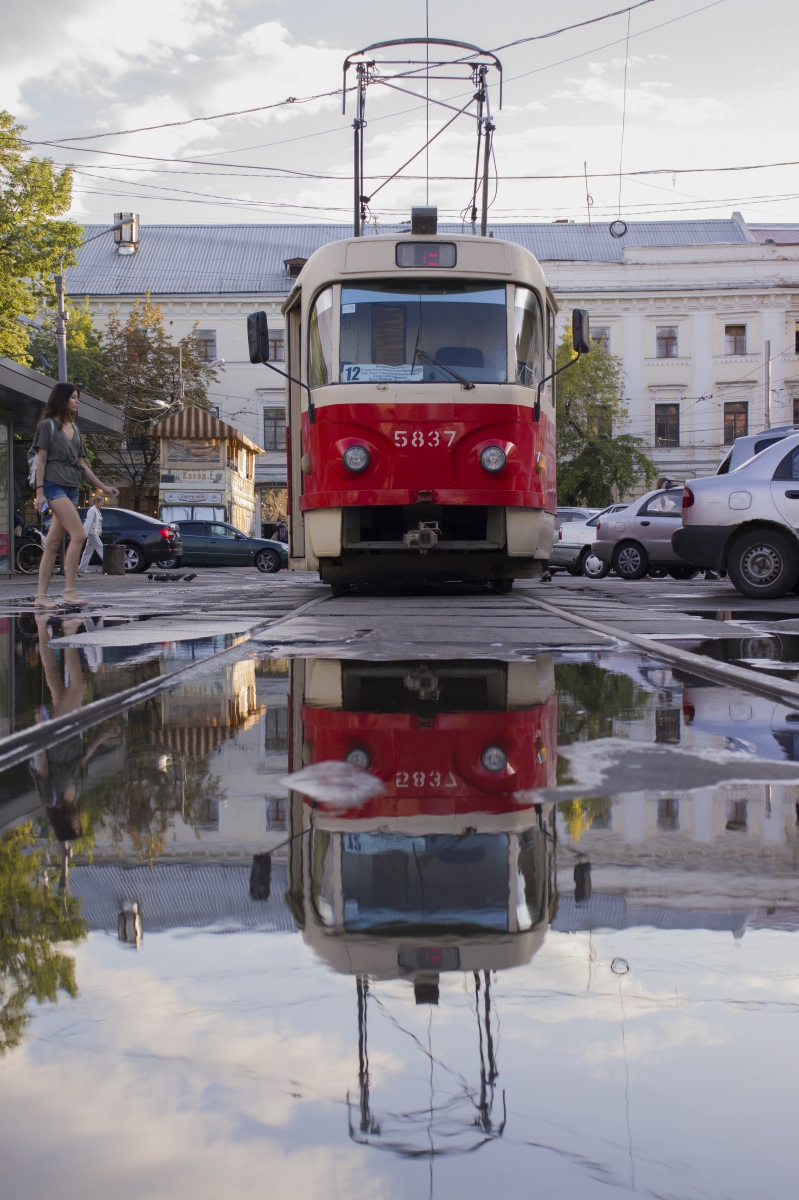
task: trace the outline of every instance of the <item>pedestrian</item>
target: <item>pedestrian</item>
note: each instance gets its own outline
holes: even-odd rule
[[[49,506],[52,518],[40,564],[37,594],[35,603],[37,608],[53,608],[58,605],[47,596],[58,550],[65,535],[69,535],[70,543],[62,566],[65,583],[63,599],[68,604],[80,606],[89,603],[76,591],[76,574],[86,536],[77,509],[79,486],[84,477],[98,489],[113,497],[119,496],[118,489],[102,483],[86,464],[84,444],[77,425],[80,392],[72,383],[59,382],[52,390],[37,426],[32,448],[37,451],[35,508],[41,513]]]
[[[274,539],[284,544],[288,544],[289,540],[288,529],[285,517],[280,516],[278,519],[275,530]]]
[[[98,554],[102,561],[103,555],[103,545],[101,540],[102,528],[102,508],[104,497],[98,492],[95,496],[93,502],[89,507],[83,526],[86,537],[86,542],[80,562],[78,573],[82,575],[86,572],[94,552]]]

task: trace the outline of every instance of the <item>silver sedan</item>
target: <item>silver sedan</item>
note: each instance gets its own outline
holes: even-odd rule
[[[745,596],[756,598],[775,598],[799,587],[799,434],[792,434],[767,448],[730,473],[690,481],[684,491],[682,520],[673,537],[674,550],[687,562],[695,566],[728,572],[731,583]]]
[[[671,575],[674,579],[687,579],[696,574],[696,567],[688,566],[672,547],[672,534],[682,525],[682,488],[670,488],[654,491],[635,501],[620,512],[599,519],[593,555],[613,568],[624,580],[638,580],[649,574]]]

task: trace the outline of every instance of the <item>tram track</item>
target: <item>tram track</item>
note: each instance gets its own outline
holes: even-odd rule
[[[556,605],[540,599],[526,596],[519,590],[518,597],[528,604],[551,615],[560,617],[594,633],[626,643],[671,666],[675,666],[710,681],[729,685],[779,702],[799,705],[799,684],[735,664],[724,663],[673,645],[660,638],[633,633],[620,627],[579,614],[562,605]]]

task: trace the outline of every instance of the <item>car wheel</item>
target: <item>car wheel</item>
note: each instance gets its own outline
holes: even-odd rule
[[[274,551],[267,549],[263,549],[256,554],[255,561],[255,565],[260,572],[265,573],[276,573],[280,571],[281,567],[281,563],[280,556]]]
[[[615,550],[613,558],[613,567],[621,578],[629,581],[642,579],[648,573],[649,567],[648,557],[645,550],[640,544],[633,542],[624,542]]]
[[[157,565],[161,568],[166,569],[179,569],[181,565],[181,559],[178,557],[171,557],[165,559],[159,560]]]
[[[693,579],[698,573],[698,569],[687,564],[686,566],[669,568],[667,573],[672,578],[676,580],[683,581]]]
[[[751,598],[773,598],[782,596],[793,588],[799,576],[799,555],[794,545],[786,536],[771,530],[756,530],[742,536],[733,544],[728,561],[728,573],[733,584],[740,593]]]
[[[145,563],[144,555],[141,549],[133,544],[127,543],[123,543],[125,552],[125,573],[139,573],[144,569]]]
[[[41,547],[33,543],[27,543],[18,550],[16,557],[16,566],[19,571],[26,574],[32,574],[37,573],[43,552]]]
[[[582,572],[584,576],[594,579],[604,579],[610,572],[611,568],[609,564],[604,562],[588,550],[582,553],[580,563]]]

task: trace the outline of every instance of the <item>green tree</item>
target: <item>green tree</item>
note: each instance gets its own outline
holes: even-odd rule
[[[57,1001],[59,990],[74,998],[77,994],[74,959],[55,947],[57,943],[80,940],[86,936],[86,924],[79,915],[79,900],[53,892],[45,881],[43,855],[37,846],[32,822],[27,822],[0,837],[0,1031],[0,1053],[19,1044],[30,1018],[28,1003],[32,998],[40,1003]]]
[[[87,296],[80,307],[73,306],[67,298],[66,305],[69,316],[67,328],[67,359],[69,380],[91,395],[99,397],[106,393],[107,371],[102,336],[94,326]],[[43,323],[43,329],[30,335],[29,349],[32,367],[57,380],[58,374],[56,329],[57,324],[54,312],[48,311]]]
[[[27,157],[23,135],[25,127],[17,123],[9,112],[0,109],[0,354],[27,365],[31,362],[28,333],[16,320],[19,315],[34,316],[44,301],[54,296],[54,276],[63,261],[65,267],[77,262],[74,252],[81,242],[83,231],[77,223],[55,219],[65,213],[71,205],[72,175],[70,169],[56,170],[52,160]]]
[[[650,487],[658,472],[641,448],[641,439],[612,432],[626,419],[627,411],[621,399],[621,366],[602,344],[594,343],[591,352],[557,378],[557,430],[558,498],[560,503],[603,507],[628,494],[642,478]],[[572,347],[570,325],[564,332],[557,350],[556,365],[559,369],[576,357]]]
[[[218,377],[203,359],[204,349],[194,330],[174,345],[166,332],[161,307],[146,298],[142,301],[137,300],[125,319],[118,310],[110,316],[102,341],[105,380],[102,398],[120,407],[123,412],[124,431],[122,435],[95,436],[94,445],[104,460],[104,474],[111,481],[132,491],[134,509],[138,511],[144,494],[158,488],[160,441],[152,423],[166,415],[166,409],[179,403],[181,369],[185,404],[208,408],[208,385]]]

